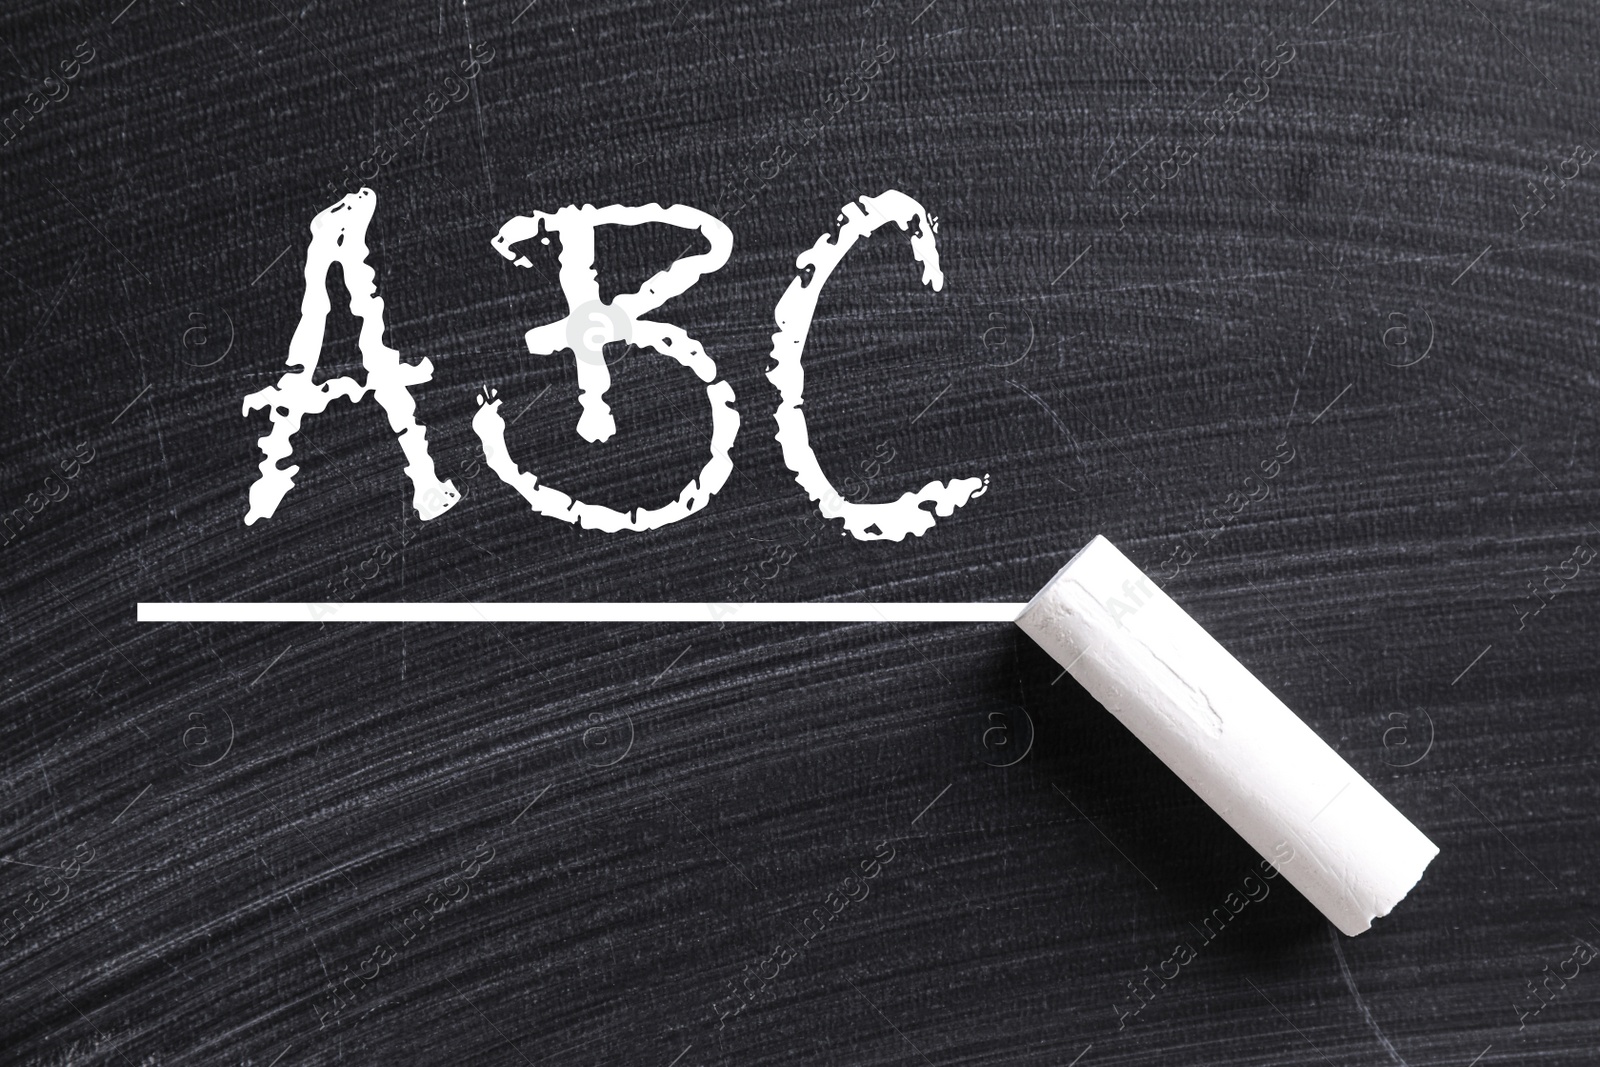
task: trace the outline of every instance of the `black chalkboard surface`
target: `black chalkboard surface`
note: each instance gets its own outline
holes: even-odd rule
[[[1,322],[0,1062],[8,1064],[817,1064],[1592,1065],[1600,1055],[1596,704],[1600,626],[1596,97],[1600,21],[1589,6],[1485,0],[1149,3],[466,0],[445,4],[22,0],[3,12]],[[136,605],[205,602],[1013,602],[1027,599],[1094,534],[1105,533],[1442,848],[1417,889],[1369,933],[1345,939],[1282,881],[1208,938],[1198,928],[1257,862],[1243,841],[1011,624],[997,623],[558,623],[136,622]],[[612,533],[540,515],[489,466],[474,425],[481,397],[498,399],[508,452],[543,484],[626,515],[671,501],[706,463],[714,429],[705,380],[651,346],[604,345],[615,434],[584,440],[574,351],[530,352],[525,334],[568,314],[562,260],[575,230],[501,254],[493,239],[517,215],[648,204],[694,208],[732,234],[726,260],[653,313],[702,345],[740,418],[725,484],[680,522]],[[293,436],[295,483],[270,516],[245,523],[272,405],[241,415],[247,396],[278,384],[302,311],[312,219],[364,187],[375,200],[364,238],[387,345],[432,377],[409,388],[432,462],[461,499],[424,522],[390,418],[374,399],[333,398]],[[938,290],[897,225],[858,241],[822,290],[804,348],[804,413],[818,463],[848,499],[883,503],[937,481],[987,477],[986,489],[915,537],[859,540],[807,498],[777,441],[774,309],[846,205],[893,189],[937,217]],[[601,305],[713,244],[708,235],[650,221],[593,231]],[[364,375],[351,260],[330,270],[318,381]],[[1290,449],[1264,495],[1245,481]]]

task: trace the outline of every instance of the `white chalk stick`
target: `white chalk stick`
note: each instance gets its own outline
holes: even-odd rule
[[[1354,936],[1370,928],[1372,918],[1386,916],[1418,880],[1439,849],[1112,544],[1098,535],[1052,578],[1017,618],[1018,624],[1345,934]]]

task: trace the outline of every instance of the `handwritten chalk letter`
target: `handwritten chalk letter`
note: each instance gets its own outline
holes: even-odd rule
[[[280,469],[276,463],[292,454],[291,438],[307,414],[321,413],[336,396],[358,402],[369,390],[386,412],[409,464],[404,468],[414,487],[413,505],[423,521],[442,515],[461,498],[453,483],[439,480],[428,451],[425,428],[417,422],[410,387],[432,380],[432,363],[425,358],[415,365],[400,362],[398,351],[384,344],[384,301],[376,295],[375,274],[366,262],[365,232],[375,210],[376,194],[364,187],[319,213],[313,220],[305,268],[305,288],[300,321],[291,340],[287,364],[301,369],[284,373],[277,385],[250,393],[243,401],[244,416],[261,407],[269,407],[273,430],[258,442],[265,457],[259,466],[260,476],[250,487],[246,525],[272,515],[293,484],[298,465]],[[314,383],[330,302],[326,284],[328,269],[338,261],[350,298],[350,312],[362,321],[358,342],[367,376],[363,385],[346,376]]]
[[[611,341],[624,341],[663,353],[692,371],[705,384],[713,422],[710,460],[672,503],[655,509],[637,508],[627,513],[573,499],[519,468],[509,455],[497,392],[487,388],[476,397],[479,407],[473,421],[489,466],[542,514],[603,531],[655,529],[684,518],[703,507],[725,483],[732,469],[729,453],[740,422],[731,385],[717,377],[717,368],[698,341],[676,326],[640,317],[693,286],[702,275],[721,269],[731,253],[734,238],[726,225],[704,212],[685,206],[569,206],[552,213],[513,217],[491,242],[500,254],[520,267],[531,267],[530,260],[513,252],[514,244],[537,237],[547,245],[553,232],[561,241],[559,282],[570,308],[566,318],[530,329],[524,337],[531,355],[551,355],[568,349],[575,354],[581,413],[576,432],[589,442],[604,442],[616,432],[615,421],[604,398],[610,383],[603,347]],[[602,302],[593,263],[595,229],[604,225],[636,225],[656,222],[699,231],[711,244],[708,252],[683,258],[650,278],[638,292],[619,295],[610,303]]]
[[[987,490],[988,476],[930,483],[915,494],[908,492],[890,503],[855,503],[843,500],[822,471],[810,444],[802,403],[804,347],[821,292],[830,275],[857,241],[891,221],[910,234],[913,256],[924,266],[922,282],[937,292],[944,285],[935,242],[937,222],[917,201],[899,191],[889,190],[878,196],[865,196],[844,206],[838,218],[836,232],[824,235],[795,261],[800,271],[774,309],[778,332],[773,335],[772,365],[766,376],[780,391],[781,403],[775,415],[785,463],[827,518],[843,518],[845,528],[859,540],[902,540],[909,533],[920,537],[936,520],[924,505],[933,504],[939,516],[946,516]]]

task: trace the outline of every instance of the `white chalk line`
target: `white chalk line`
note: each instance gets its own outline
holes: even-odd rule
[[[340,603],[238,601],[234,602],[138,602],[137,621],[154,623],[173,622],[275,623],[296,622],[352,622],[643,623],[654,622],[837,623],[880,622],[923,623],[1013,623],[1027,604],[1020,602],[836,602],[832,603],[796,602],[726,603],[702,602],[392,602]]]

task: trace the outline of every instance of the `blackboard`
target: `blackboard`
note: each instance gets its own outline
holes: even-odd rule
[[[98,0],[7,7],[0,244],[4,673],[0,735],[0,1062],[23,1064],[350,1063],[641,1064],[1592,1064],[1600,1045],[1600,976],[1575,962],[1600,936],[1596,721],[1600,472],[1596,465],[1596,17],[1588,7],[1489,0],[1148,3],[473,0],[440,5]],[[1010,624],[944,623],[137,623],[139,602],[1024,601],[1095,533],[1112,539],[1442,848],[1419,887],[1369,933],[1346,939],[1281,881],[1208,942],[1195,929],[1256,862],[1242,840]],[[510,451],[551,486],[623,511],[669,501],[705,462],[713,424],[702,381],[655,350],[607,347],[616,436],[582,440],[574,357],[530,354],[523,335],[566,314],[555,242],[512,264],[490,242],[510,218],[585,204],[696,207],[732,231],[729,259],[658,312],[704,345],[741,416],[727,484],[691,517],[647,532],[590,530],[541,515],[487,467],[472,421],[485,389],[501,399]],[[243,400],[278,381],[300,315],[312,218],[363,186],[377,198],[366,240],[389,345],[433,377],[412,389],[434,462],[463,499],[423,523],[393,430],[374,400],[335,400],[294,436],[296,483],[270,518],[244,523],[270,417]],[[943,285],[934,292],[893,225],[856,244],[825,287],[804,351],[805,413],[818,461],[845,493],[878,502],[951,478],[988,477],[985,491],[917,537],[860,541],[818,514],[775,440],[774,311],[809,250],[858,198],[897,189],[935,215]],[[595,232],[602,297],[629,292],[705,240],[656,224]],[[319,375],[362,375],[357,324],[337,269]],[[1282,445],[1295,454],[1246,506],[1238,495]],[[1145,981],[1185,941],[1197,955],[1171,982]]]

